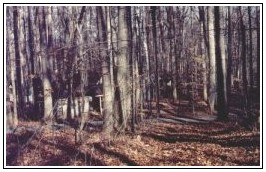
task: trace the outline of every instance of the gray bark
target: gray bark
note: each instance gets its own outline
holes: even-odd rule
[[[257,91],[259,96],[260,94],[260,20],[259,22],[260,18],[260,14],[259,7],[256,7],[256,18],[257,34],[257,56],[256,54],[257,58],[257,77],[256,75],[257,79]]]
[[[231,7],[227,7],[228,13],[228,44],[227,48],[228,56],[227,75],[227,97],[229,98],[231,94],[232,76],[232,29],[231,12]]]
[[[253,56],[252,51],[253,53],[252,46],[253,48],[252,42],[253,44],[252,39],[252,24],[250,23],[252,23],[251,19],[252,21],[251,16],[251,8],[249,5],[248,9],[249,23],[249,73],[250,83],[250,87],[252,88],[254,84],[253,73]]]
[[[7,121],[10,125],[9,127],[13,129],[14,128],[17,126],[18,122],[17,104],[17,100],[16,81],[16,62],[15,64],[16,58],[14,54],[14,46],[12,46],[12,42],[14,42],[14,36],[12,36],[11,29],[12,27],[11,22],[7,22],[10,24],[7,27],[7,37],[8,43],[7,41],[8,53],[9,53],[8,55],[10,62],[10,78],[12,87],[10,88],[9,87],[9,85],[7,85],[7,89],[10,89],[12,90],[8,91],[7,92],[9,97],[9,101],[7,101]],[[6,9],[9,14],[10,17],[12,14],[12,8],[10,7]],[[13,108],[13,112],[12,110]]]
[[[100,44],[100,49],[103,49],[100,53],[102,60],[102,64],[103,86],[103,115],[104,119],[103,130],[104,133],[107,138],[110,138],[110,135],[113,131],[113,96],[113,90],[110,71],[110,58],[112,58],[111,53],[111,34],[110,11],[109,7],[97,7],[97,20]]]
[[[22,42],[21,33],[20,31],[22,26],[20,26],[20,11],[18,7],[14,6],[13,9],[13,19],[14,37],[15,53],[16,61],[15,59],[16,71],[15,69],[16,75],[16,83],[18,99],[17,101],[18,103],[18,107],[20,110],[18,115],[25,115],[20,113],[23,113],[23,109],[24,105],[23,97],[22,84],[21,59],[23,59],[22,49],[21,44]]]
[[[212,114],[214,111],[214,107],[216,99],[216,64],[215,47],[215,41],[214,24],[214,7],[208,7],[208,21],[209,39],[209,50],[210,68],[210,76],[209,81],[210,85],[209,96],[209,101],[211,112]]]
[[[156,22],[156,9],[157,9],[154,5],[152,8],[151,6],[152,14],[152,18],[153,38],[154,48],[155,64],[155,72],[156,88],[156,117],[159,117],[160,114],[159,103],[160,96],[159,91],[159,72],[158,74],[159,70],[158,58],[157,53],[158,55],[157,43],[157,39]]]
[[[51,118],[52,116],[53,105],[52,102],[52,93],[51,82],[49,78],[48,77],[49,63],[49,56],[48,35],[52,34],[50,29],[49,31],[47,27],[51,27],[51,13],[50,9],[44,9],[50,7],[43,7],[41,12],[40,10],[39,13],[39,19],[40,23],[39,27],[40,33],[40,51],[42,62],[43,91],[44,103],[44,118],[45,120]],[[46,19],[47,17],[47,21],[44,20],[44,18]]]
[[[204,51],[205,47],[204,44],[205,46],[204,31],[204,25],[205,19],[204,14],[205,16],[204,11],[204,7],[199,7],[200,24],[201,38],[201,50],[202,64],[203,72],[202,70],[203,78],[203,97],[204,101],[207,101],[208,94],[207,93],[207,77],[206,60],[206,58],[207,60],[206,55]]]
[[[130,100],[128,80],[129,80],[128,71],[129,71],[128,58],[128,30],[126,22],[126,7],[118,7],[118,45],[117,66],[117,78],[119,93],[120,108],[121,112],[120,117],[121,128],[122,130],[127,127],[127,123],[129,119],[130,107]]]
[[[223,120],[227,120],[228,111],[227,110],[227,104],[226,83],[226,75],[225,54],[225,50],[224,45],[223,34],[221,34],[221,21],[223,20],[222,18],[220,8],[222,7],[215,7],[215,40],[216,60],[217,72],[216,70],[217,76],[217,109],[218,119]]]

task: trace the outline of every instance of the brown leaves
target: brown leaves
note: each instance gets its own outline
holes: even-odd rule
[[[54,131],[49,128],[44,128],[41,134],[34,138],[32,142],[22,151],[16,152],[19,148],[27,139],[25,133],[26,129],[32,127],[38,128],[39,123],[25,122],[19,124],[23,125],[24,129],[12,135],[7,135],[7,156],[13,158],[7,158],[7,165],[58,165],[62,166],[67,165],[109,165],[107,166],[120,165],[159,166],[225,166],[259,165],[260,161],[259,132],[249,132],[237,126],[233,123],[212,122],[207,124],[177,124],[161,122],[154,120],[150,120],[139,126],[136,135],[122,135],[111,141],[100,139],[100,132],[89,133],[84,131],[85,137],[84,144],[76,147],[74,136],[75,132],[73,128],[69,128]],[[17,138],[21,141],[18,145]]]

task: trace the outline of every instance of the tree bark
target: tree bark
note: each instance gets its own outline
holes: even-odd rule
[[[16,58],[14,54],[14,47],[11,43],[15,41],[14,39],[14,35],[12,38],[11,28],[12,28],[11,20],[10,22],[6,21],[8,22],[7,29],[7,38],[8,42],[7,43],[8,51],[8,55],[10,62],[10,72],[11,88],[9,88],[9,85],[7,85],[7,89],[12,89],[11,90],[6,92],[9,93],[9,102],[7,102],[7,122],[9,121],[8,119],[10,119],[10,128],[13,129],[18,125],[18,119],[17,104],[16,77],[16,62],[15,64]],[[8,12],[10,17],[12,14],[12,8],[10,7],[7,8],[7,14]]]
[[[251,91],[252,89],[254,84],[253,73],[253,56],[252,51],[253,53],[252,46],[253,48],[252,42],[253,44],[252,39],[252,26],[251,22],[252,24],[251,13],[251,8],[249,5],[248,10],[249,26],[249,71],[250,85]]]
[[[64,49],[64,59],[68,62],[66,63],[67,73],[67,86],[68,90],[67,105],[67,120],[70,121],[72,120],[73,116],[72,112],[71,114],[72,104],[74,104],[73,97],[73,82],[74,64],[73,64],[75,60],[74,57],[74,52],[72,44],[74,43],[72,43],[74,32],[74,30],[73,21],[70,20],[72,12],[72,7],[66,7],[68,8],[64,8],[64,13],[65,23],[66,27],[64,33],[64,40],[67,45]]]
[[[246,32],[245,28],[246,28],[243,21],[242,11],[241,7],[239,7],[240,19],[241,37],[242,51],[241,49],[242,65],[242,72],[243,86],[242,91],[243,99],[243,103],[244,119],[249,123],[251,119],[250,112],[250,106],[248,90],[247,70],[246,63]],[[246,127],[248,127],[247,125]]]
[[[227,100],[226,95],[227,97],[226,90],[226,77],[225,70],[226,72],[225,63],[225,52],[224,45],[223,36],[221,33],[221,22],[222,20],[220,8],[222,7],[214,7],[215,15],[215,47],[216,53],[217,79],[217,109],[218,119],[221,120],[227,120],[227,114],[228,116],[227,107]]]
[[[20,109],[18,113],[18,115],[25,115],[20,113],[23,113],[24,102],[23,99],[22,82],[21,63],[21,59],[23,59],[23,55],[21,52],[21,45],[22,41],[20,44],[21,39],[20,34],[20,30],[22,26],[19,25],[19,19],[20,17],[19,8],[15,6],[13,8],[13,19],[14,37],[15,53],[16,61],[15,59],[16,69],[16,86],[18,99],[17,101],[18,105],[18,109]]]
[[[77,47],[77,56],[76,61],[81,77],[80,86],[77,86],[80,88],[79,92],[80,90],[81,99],[76,102],[80,102],[81,100],[81,104],[79,103],[75,106],[79,106],[78,111],[78,119],[79,125],[76,130],[75,137],[76,138],[75,142],[79,144],[80,142],[81,144],[83,140],[82,135],[82,131],[85,125],[85,124],[87,117],[87,113],[85,113],[85,108],[84,110],[85,104],[85,97],[84,93],[85,89],[85,82],[86,74],[85,72],[86,68],[84,63],[85,61],[83,58],[83,46],[82,27],[82,23],[84,16],[85,10],[86,12],[86,7],[82,6],[84,7],[81,7],[81,11],[78,18],[78,22],[75,26],[74,37],[74,43]],[[79,97],[79,96],[75,96],[74,99],[80,98]],[[76,111],[76,108],[73,110]],[[89,103],[89,102],[90,101],[86,102]]]
[[[159,102],[160,97],[159,92],[159,73],[158,69],[159,67],[158,62],[158,58],[157,53],[158,55],[157,43],[157,39],[156,22],[156,11],[157,7],[153,6],[152,8],[151,6],[152,14],[152,18],[153,34],[154,51],[155,61],[155,72],[156,88],[156,113],[157,111],[156,117],[159,117],[160,113]]]
[[[205,23],[204,7],[199,7],[200,24],[201,38],[201,50],[202,64],[203,72],[202,70],[203,76],[203,97],[204,101],[208,102],[207,101],[208,97],[207,90],[207,76],[206,61],[207,57],[206,59],[206,54],[204,52],[205,45],[204,34],[204,21]]]
[[[127,123],[129,119],[130,105],[129,87],[128,83],[129,77],[128,70],[129,72],[128,57],[128,29],[127,24],[126,7],[118,7],[118,45],[117,66],[117,81],[119,93],[120,109],[121,110],[120,119],[121,131],[122,131],[127,127]]]
[[[151,74],[150,54],[148,43],[149,41],[149,37],[150,31],[149,26],[147,26],[143,23],[144,34],[143,35],[143,45],[145,60],[146,65],[146,69],[147,77],[145,78],[146,82],[145,85],[146,89],[145,95],[146,93],[146,99],[148,107],[148,116],[151,116],[151,79],[150,72]],[[144,21],[145,23],[149,22],[149,15],[146,15]]]
[[[259,96],[260,94],[260,14],[259,7],[256,7],[256,18],[257,34],[257,92]]]
[[[214,107],[216,99],[216,64],[215,47],[214,22],[214,7],[208,7],[208,21],[209,39],[209,51],[210,69],[210,76],[209,81],[210,85],[209,96],[209,103],[212,115],[214,111]]]
[[[103,131],[106,137],[110,138],[110,135],[113,131],[113,93],[110,75],[110,63],[111,53],[110,49],[111,37],[110,38],[111,29],[109,9],[109,7],[98,7],[96,8],[97,12],[97,20],[100,44],[99,45],[101,50],[100,53],[102,60],[102,64],[103,86],[103,99],[104,97],[103,106],[103,114],[104,120]]]
[[[231,81],[232,75],[232,29],[231,12],[231,7],[229,7],[231,6],[227,7],[228,15],[228,44],[227,48],[228,56],[227,75],[227,97],[229,98],[231,95],[231,91],[232,79]]]
[[[52,91],[50,79],[48,78],[49,66],[49,52],[48,39],[47,35],[52,34],[50,33],[49,32],[48,27],[51,27],[51,13],[48,11],[47,11],[49,7],[41,7],[43,8],[39,8],[39,17],[40,43],[40,51],[42,67],[43,92],[44,106],[44,117],[43,115],[44,120],[47,120],[52,117],[53,104],[52,103]],[[47,17],[47,23],[45,20]]]

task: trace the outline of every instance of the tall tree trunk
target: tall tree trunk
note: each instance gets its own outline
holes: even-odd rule
[[[257,79],[257,91],[259,96],[260,94],[260,14],[259,7],[256,7],[256,18],[257,34],[257,77],[256,75]]]
[[[11,92],[7,91],[8,94],[9,92],[9,101],[7,105],[7,118],[10,119],[10,126],[8,126],[12,129],[16,128],[16,127],[18,123],[17,103],[16,78],[16,62],[15,64],[16,58],[14,54],[14,47],[11,43],[15,41],[14,39],[14,35],[13,37],[11,31],[12,26],[11,21],[8,22],[7,29],[7,35],[6,35],[8,42],[7,41],[8,53],[9,53],[8,55],[10,62],[10,78],[12,87],[10,91]],[[8,6],[7,11],[8,15],[11,16],[12,14],[12,8]],[[10,89],[9,86],[10,85],[7,85],[7,89]],[[10,110],[8,114],[8,109]],[[8,120],[7,121],[8,123]]]
[[[252,55],[253,57],[252,51],[253,53],[252,46],[253,48],[252,43],[252,26],[251,22],[252,24],[251,17],[251,8],[249,5],[248,9],[249,23],[249,71],[250,85],[251,91],[252,89],[254,84],[253,73],[253,59]]]
[[[43,8],[39,8],[39,17],[40,43],[40,47],[42,67],[43,90],[44,106],[44,114],[43,118],[46,120],[52,117],[53,104],[52,103],[52,90],[50,80],[48,77],[49,67],[49,55],[48,36],[46,36],[52,33],[49,33],[48,27],[51,27],[51,16],[50,9],[45,9],[51,7],[41,7]],[[46,21],[47,19],[47,23]]]
[[[110,68],[111,80],[113,87],[113,100],[114,98],[113,111],[114,128],[117,132],[119,130],[120,124],[120,106],[119,95],[119,91],[117,87],[118,86],[117,75],[117,68],[118,42],[118,36],[117,31],[118,27],[115,21],[117,20],[111,15],[113,11],[113,13],[118,13],[118,8],[113,8],[115,7],[111,8],[110,9],[110,13],[111,29],[111,39],[112,57],[110,60]]]
[[[24,115],[22,110],[24,106],[22,86],[21,65],[21,59],[23,59],[23,55],[21,52],[21,46],[20,41],[22,41],[19,32],[22,26],[19,25],[19,19],[21,14],[19,12],[19,8],[15,6],[13,8],[13,18],[14,36],[15,53],[16,61],[15,59],[16,69],[16,84],[18,100],[17,100],[20,111],[19,111],[18,115]]]
[[[225,56],[225,51],[223,37],[222,39],[223,35],[221,33],[221,24],[222,18],[220,8],[222,7],[214,7],[215,23],[215,45],[217,72],[217,107],[218,119],[222,120],[226,120],[227,118],[228,113],[227,110],[227,100],[226,95],[227,97],[226,90],[226,79]]]
[[[64,59],[68,62],[66,63],[67,67],[67,86],[68,90],[67,105],[67,120],[70,121],[72,120],[73,116],[72,111],[71,113],[72,105],[73,103],[74,105],[73,96],[73,82],[74,64],[75,60],[74,53],[75,52],[73,47],[72,44],[74,32],[74,26],[73,21],[70,20],[71,16],[69,15],[73,14],[72,9],[72,7],[71,7],[64,8],[64,12],[63,10],[64,15],[66,28],[65,27],[64,38],[66,40],[64,40],[67,45],[64,50]]]
[[[143,61],[141,41],[142,40],[140,18],[141,18],[140,15],[141,12],[139,7],[135,7],[135,9],[134,13],[138,14],[137,15],[134,20],[135,22],[136,28],[134,34],[135,32],[135,51],[137,58],[134,63],[135,70],[135,75],[136,83],[135,81],[136,86],[134,91],[135,97],[135,104],[136,108],[135,113],[135,123],[138,123],[137,116],[138,113],[143,110],[143,88],[143,80],[140,79],[140,75],[141,77],[143,73]],[[141,117],[140,120],[142,120]]]
[[[146,93],[145,91],[146,96],[146,100],[148,103],[148,107],[149,115],[147,116],[151,116],[151,81],[150,72],[151,74],[150,67],[151,69],[150,60],[150,53],[148,44],[149,40],[149,35],[150,31],[148,26],[146,26],[143,22],[143,29],[145,29],[143,36],[143,46],[145,58],[146,64],[146,72],[147,74],[145,86],[146,88]],[[149,15],[148,15],[146,16],[145,17],[145,23],[149,22]]]
[[[156,113],[157,111],[156,117],[159,117],[160,113],[159,102],[160,97],[159,96],[159,74],[158,67],[159,69],[158,60],[157,53],[158,55],[157,43],[157,39],[156,22],[156,11],[157,7],[153,6],[152,8],[151,6],[152,14],[152,18],[153,34],[154,48],[155,64],[155,72],[156,88]]]
[[[128,71],[129,71],[128,58],[128,31],[127,24],[126,7],[122,6],[118,8],[118,45],[117,66],[117,81],[119,92],[120,108],[121,112],[120,119],[121,131],[127,127],[127,123],[129,118],[130,107],[131,107],[129,103],[130,101],[128,80],[129,80],[129,76]]]
[[[180,72],[179,68],[181,56],[182,50],[182,43],[183,45],[182,39],[183,25],[183,21],[181,18],[179,9],[177,6],[174,17],[176,15],[177,15],[177,17],[175,20],[174,18],[173,16],[173,21],[174,39],[174,45],[175,63],[175,73],[176,73],[173,79],[173,93],[176,95],[174,95],[176,98],[176,102],[178,97],[180,98],[178,90],[180,86],[179,83],[180,83],[179,76]],[[175,22],[175,21],[176,19],[178,22]]]
[[[207,93],[207,78],[206,61],[206,53],[205,55],[204,50],[205,46],[204,48],[205,43],[204,36],[204,24],[205,20],[204,7],[199,7],[200,24],[201,36],[201,56],[203,60],[202,59],[202,64],[203,72],[202,70],[203,76],[203,97],[204,101],[207,101],[208,94]]]
[[[219,9],[220,9],[220,18],[219,22],[220,26],[220,38],[221,56],[221,61],[223,77],[223,87],[224,95],[225,105],[225,109],[226,115],[225,113],[226,117],[228,113],[227,111],[228,111],[227,107],[228,105],[227,88],[227,60],[226,56],[225,39],[225,25],[224,10],[225,12],[224,7],[221,6]]]
[[[166,8],[164,7],[159,7],[159,15],[158,19],[159,23],[160,39],[161,44],[160,49],[160,54],[162,61],[162,67],[163,69],[167,68],[168,63],[167,59],[168,59],[166,55],[166,40],[164,39],[165,35],[164,26],[164,19],[163,21],[164,11],[162,11]]]
[[[170,46],[170,52],[172,67],[172,80],[173,82],[171,86],[172,86],[172,91],[173,89],[172,95],[174,103],[175,102],[177,102],[177,59],[176,36],[175,31],[176,31],[175,27],[174,14],[174,9],[173,7],[169,7],[169,12],[168,16],[169,28]]]
[[[79,126],[77,126],[75,134],[75,142],[78,143],[82,143],[83,138],[82,137],[82,131],[85,125],[87,113],[86,115],[84,107],[85,107],[85,98],[84,91],[86,74],[85,72],[86,68],[84,63],[85,61],[83,58],[83,46],[82,27],[82,22],[84,17],[83,17],[86,10],[86,7],[82,6],[84,7],[81,7],[81,11],[78,18],[78,22],[75,26],[74,36],[73,41],[74,43],[77,47],[77,55],[76,62],[79,68],[79,70],[81,77],[80,86],[78,86],[81,96],[81,106],[79,103],[75,106],[78,106],[78,118]],[[74,99],[78,98],[75,95]],[[74,111],[76,111],[76,108],[74,107],[75,108]],[[76,6],[76,10],[77,12],[77,8]],[[81,64],[78,63],[81,62]],[[86,102],[89,103],[89,102],[90,101]]]
[[[229,6],[227,7],[228,15],[228,43],[227,48],[228,56],[227,73],[227,94],[228,100],[231,95],[231,91],[232,79],[231,81],[232,75],[231,77],[232,73],[232,29],[231,12],[231,7]]]
[[[110,11],[109,7],[98,7],[96,8],[97,12],[97,20],[99,36],[100,46],[101,52],[102,64],[103,86],[103,95],[104,99],[103,104],[103,112],[104,120],[103,131],[106,136],[106,137],[110,138],[110,135],[113,131],[113,93],[110,75],[110,63],[111,53],[110,48],[111,38],[110,33],[111,35]]]
[[[214,7],[208,7],[208,21],[209,39],[209,51],[210,69],[210,76],[209,81],[210,85],[209,96],[209,103],[211,111],[212,114],[214,111],[214,107],[216,99],[216,64],[215,47],[214,22]]]
[[[129,43],[129,60],[130,70],[131,86],[130,95],[131,103],[130,101],[131,106],[131,110],[130,112],[131,116],[131,120],[130,124],[131,132],[135,133],[135,126],[136,108],[136,93],[135,95],[136,86],[135,67],[135,61],[139,58],[137,57],[139,56],[135,55],[134,50],[136,49],[136,45],[135,41],[136,39],[136,35],[135,31],[137,26],[135,25],[133,26],[134,22],[132,21],[131,14],[131,8],[129,7],[127,7],[127,24],[129,32],[129,36],[128,40],[130,40]],[[133,33],[133,28],[134,26],[134,31]]]
[[[27,18],[28,24],[28,39],[29,57],[29,64],[31,79],[30,88],[32,96],[32,102],[34,106],[35,104],[34,96],[35,97],[37,96],[35,95],[34,94],[34,90],[33,81],[33,77],[35,74],[35,56],[36,56],[34,43],[35,41],[35,35],[33,29],[34,28],[32,20],[32,11],[33,7],[28,6],[27,9],[28,14]]]
[[[243,103],[244,119],[246,120],[247,124],[248,125],[249,125],[251,121],[250,110],[250,106],[248,90],[247,72],[246,61],[246,31],[245,27],[246,28],[243,21],[243,16],[241,7],[239,7],[240,19],[241,36],[242,52],[241,50],[242,64],[242,72],[243,86],[242,91],[243,99]],[[248,127],[250,126],[245,126]]]

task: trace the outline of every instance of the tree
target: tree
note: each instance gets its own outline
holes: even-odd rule
[[[16,62],[16,58],[14,55],[14,46],[12,46],[14,42],[14,39],[12,39],[11,29],[12,27],[11,20],[7,21],[7,55],[10,66],[10,78],[11,82],[10,84],[6,84],[7,89],[6,89],[8,94],[7,97],[7,119],[10,128],[13,129],[17,126],[18,122],[17,102],[16,75],[16,65],[15,60]],[[11,19],[12,13],[12,7],[8,7],[10,8],[7,8],[7,17],[8,15],[10,20]]]
[[[73,41],[74,43],[77,47],[77,54],[76,52],[77,57],[75,58],[79,70],[78,74],[79,72],[81,76],[80,79],[80,86],[78,86],[81,97],[80,96],[81,100],[81,108],[78,108],[78,121],[79,126],[76,127],[75,132],[75,142],[77,143],[81,143],[83,138],[82,137],[82,131],[85,125],[85,124],[87,117],[86,118],[87,115],[84,110],[85,104],[84,89],[85,91],[85,78],[86,76],[85,71],[86,69],[84,64],[83,63],[85,62],[83,58],[83,45],[82,29],[82,23],[84,16],[85,10],[86,12],[86,7],[83,6],[79,15],[77,23],[75,26],[74,36]],[[78,94],[74,94],[74,100],[76,99],[76,95]],[[76,111],[75,105],[74,107],[74,111]],[[80,107],[79,103],[78,105],[76,105],[76,106]],[[78,103],[80,102],[80,100],[76,102]]]
[[[227,110],[227,103],[226,82],[226,78],[225,51],[224,45],[223,36],[221,33],[221,23],[222,19],[221,14],[220,7],[214,7],[215,23],[215,48],[216,64],[217,68],[216,72],[217,78],[217,109],[218,119],[223,120],[227,120],[228,111]]]
[[[159,102],[160,95],[159,97],[159,74],[158,67],[159,69],[158,62],[159,64],[157,55],[158,53],[157,44],[157,40],[156,23],[156,11],[157,7],[153,6],[151,7],[152,17],[153,37],[154,49],[155,53],[154,51],[155,61],[155,72],[156,88],[156,102],[157,112],[156,116],[159,117],[160,113]]]
[[[35,93],[37,92],[36,88],[34,84],[34,77],[36,77],[36,74],[37,72],[35,68],[36,68],[36,47],[35,43],[36,39],[36,35],[34,30],[36,30],[36,26],[33,21],[33,8],[28,6],[27,9],[28,15],[27,15],[28,33],[28,41],[26,42],[25,43],[28,47],[29,51],[29,55],[28,60],[29,58],[28,68],[29,74],[31,77],[30,81],[27,81],[30,83],[28,92],[31,94],[32,98],[32,103],[34,108],[36,109],[37,104],[36,101],[36,97],[39,95]],[[35,116],[31,118],[36,118],[37,116],[36,114]],[[26,39],[24,40],[26,41]]]
[[[65,20],[64,40],[68,47],[64,48],[64,59],[68,62],[66,63],[67,67],[67,86],[68,90],[67,105],[67,120],[70,121],[72,120],[74,114],[71,114],[72,105],[76,104],[75,103],[73,95],[73,84],[74,68],[75,56],[75,52],[73,44],[74,26],[74,21],[71,20],[71,18],[74,12],[73,13],[73,8],[75,7],[65,7],[64,10],[64,22]]]
[[[207,79],[206,62],[206,54],[204,52],[204,46],[205,44],[204,33],[205,35],[204,30],[205,20],[204,7],[198,7],[199,9],[199,19],[200,23],[201,39],[201,49],[202,63],[203,73],[202,71],[203,75],[203,97],[204,101],[207,101],[208,94],[207,93]]]
[[[151,94],[152,90],[151,83],[151,64],[150,57],[151,55],[150,50],[150,44],[148,44],[150,40],[150,26],[149,28],[150,20],[150,15],[146,15],[145,14],[144,19],[142,22],[142,28],[144,33],[143,36],[143,48],[145,59],[146,69],[145,88],[145,95],[148,106],[149,116],[151,116],[152,109],[151,108],[151,101],[152,97]]]
[[[132,21],[131,8],[128,8],[127,13],[127,24],[129,32],[128,38],[129,42],[129,60],[130,70],[131,88],[130,96],[131,102],[130,101],[131,107],[130,106],[131,111],[130,112],[131,116],[131,120],[130,124],[131,130],[134,134],[135,130],[136,116],[136,96],[135,92],[136,88],[136,83],[135,66],[136,63],[134,62],[136,61],[138,57],[136,55],[134,58],[134,50],[136,46],[135,41],[135,35],[136,37],[134,26],[133,27],[134,22]],[[133,30],[134,28],[134,32]]]
[[[102,64],[103,86],[103,95],[104,99],[103,104],[103,109],[104,123],[103,130],[104,134],[108,137],[110,137],[110,133],[114,132],[113,131],[113,106],[114,102],[113,97],[113,88],[111,83],[110,62],[111,57],[112,59],[110,46],[111,42],[111,38],[110,36],[111,30],[110,15],[110,11],[109,7],[96,7],[97,15],[97,20],[98,30],[100,54],[102,59]]]
[[[257,79],[257,90],[259,96],[260,94],[260,16],[259,18],[260,14],[259,7],[256,7],[256,18],[257,34],[257,77],[256,75]]]
[[[251,13],[251,8],[249,5],[248,10],[249,26],[249,70],[250,86],[252,91],[252,89],[254,84],[253,73],[253,63],[252,44],[253,44],[252,39],[252,26],[251,22],[252,24]]]
[[[127,127],[127,123],[129,118],[130,108],[130,103],[129,86],[127,81],[129,80],[129,75],[128,70],[129,72],[129,68],[128,61],[129,63],[128,56],[128,33],[127,21],[126,8],[128,7],[124,7],[120,6],[122,7],[118,7],[118,44],[117,65],[117,86],[119,95],[120,107],[120,120],[119,122],[121,126],[121,131]],[[131,8],[127,9],[128,10]]]
[[[46,35],[50,35],[52,31],[48,28],[51,28],[51,14],[50,10],[52,9],[46,9],[49,7],[39,7],[38,10],[39,21],[40,51],[40,57],[42,61],[42,75],[43,89],[44,109],[44,119],[46,120],[52,117],[53,104],[52,103],[52,89],[50,80],[48,76],[49,70],[49,54],[49,41]]]
[[[23,115],[23,109],[24,105],[23,96],[22,80],[21,63],[21,59],[23,59],[23,55],[21,46],[23,41],[22,36],[21,27],[23,27],[19,24],[21,24],[20,19],[21,21],[21,15],[23,14],[19,13],[23,11],[20,11],[19,7],[14,6],[13,9],[13,19],[14,37],[15,53],[16,61],[15,59],[16,71],[15,69],[16,75],[16,88],[15,86],[13,87],[17,89],[18,100],[17,98],[19,112],[18,110],[18,115]]]
[[[210,86],[209,91],[209,103],[211,111],[212,114],[214,112],[214,108],[216,97],[216,61],[215,44],[215,38],[214,33],[215,35],[214,28],[214,7],[208,7],[208,21],[209,39],[209,51],[210,69],[209,76],[210,74],[209,82]]]
[[[243,87],[243,91],[242,93],[244,97],[243,102],[244,100],[244,109],[245,107],[244,113],[247,113],[248,108],[249,104],[248,93],[247,87],[248,83],[247,79],[246,62],[246,33],[245,28],[246,28],[243,21],[242,11],[241,7],[239,7],[240,17],[240,21],[241,35],[242,51],[241,49],[242,65],[242,71]]]
[[[29,6],[27,7],[28,9],[28,34],[29,32],[28,37],[29,42],[28,44],[30,52],[30,57],[31,71],[34,76],[35,72],[34,58],[36,54],[34,44],[35,39],[35,35],[33,31],[35,26],[32,21],[32,12],[33,8]]]
[[[229,6],[227,7],[228,17],[228,40],[227,53],[228,57],[227,74],[227,96],[228,98],[231,96],[231,92],[232,78],[231,80],[232,76],[232,29],[231,12],[231,7]]]
[[[257,120],[256,116],[253,115],[251,107],[250,95],[248,91],[247,69],[246,54],[246,31],[243,19],[243,15],[241,7],[238,8],[240,14],[240,18],[241,36],[241,43],[242,47],[241,51],[242,63],[242,72],[243,86],[242,90],[243,102],[243,114],[244,112],[243,118],[245,123],[245,127],[249,129],[254,129],[256,128]]]

